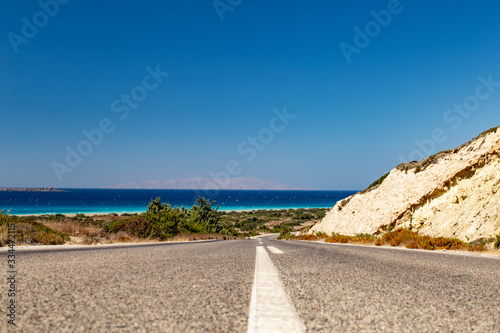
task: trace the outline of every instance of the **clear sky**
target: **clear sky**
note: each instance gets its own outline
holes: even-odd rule
[[[231,172],[234,176],[263,178],[299,186],[333,190],[362,189],[404,160],[416,159],[464,143],[488,128],[500,125],[500,49],[500,3],[494,0],[462,1],[405,0],[399,1],[268,1],[256,0],[152,1],[44,0],[40,1],[3,1],[0,12],[0,186],[99,187],[123,182],[192,177],[209,177],[210,173]]]

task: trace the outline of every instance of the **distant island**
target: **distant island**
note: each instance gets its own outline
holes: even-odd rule
[[[224,179],[214,179],[197,177],[195,178],[188,178],[164,180],[157,180],[137,182],[125,183],[116,185],[106,186],[107,189],[202,189],[237,190],[315,190],[310,188],[304,188],[296,186],[278,183],[274,181],[251,177],[244,177],[232,178],[228,180]]]
[[[25,187],[23,188],[0,188],[1,193],[2,192],[68,192],[65,190],[63,190],[51,187],[33,188],[29,187]]]

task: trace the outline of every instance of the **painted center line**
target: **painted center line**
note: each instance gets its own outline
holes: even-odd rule
[[[268,246],[267,249],[271,252],[275,254],[282,254],[284,253],[280,250],[272,246]]]
[[[306,332],[306,328],[289,298],[285,290],[278,273],[265,249],[261,246],[257,246],[256,251],[256,257],[255,274],[250,306],[250,311],[248,323],[248,333],[275,332]]]

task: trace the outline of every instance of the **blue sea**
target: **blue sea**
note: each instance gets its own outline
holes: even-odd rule
[[[0,192],[0,210],[15,215],[40,214],[52,214],[127,213],[144,212],[151,200],[159,196],[164,203],[168,202],[173,206],[180,206],[191,207],[199,196],[216,201],[215,205],[220,205],[219,210],[229,211],[263,209],[316,208],[332,208],[336,202],[356,193],[353,191],[283,191],[225,190],[216,191],[204,190],[159,190],[105,189],[63,189],[67,192]]]

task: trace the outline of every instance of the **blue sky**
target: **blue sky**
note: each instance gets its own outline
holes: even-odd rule
[[[483,81],[500,82],[500,4],[496,1],[344,1],[286,2],[221,0],[214,5],[213,1],[69,1],[41,0],[47,11],[36,1],[11,1],[2,4],[0,15],[1,40],[0,45],[0,186],[98,187],[125,182],[190,177],[204,177],[227,170],[227,162],[234,161],[239,164],[230,168],[234,175],[258,177],[300,186],[331,190],[362,189],[402,161],[457,146],[489,128],[500,125],[500,87],[494,83],[484,86]],[[103,121],[107,132],[94,136],[94,146],[81,131],[98,129]],[[472,111],[460,114],[447,110],[466,101]],[[68,148],[87,155],[67,162]],[[121,98],[133,93],[139,102],[128,105]],[[279,122],[275,112],[282,114],[284,110],[295,117]],[[357,49],[346,58],[340,43]],[[158,69],[169,74],[155,78],[149,73]],[[256,137],[257,145],[252,146],[249,136]],[[376,13],[383,24],[376,22],[372,10]],[[356,26],[365,35],[357,38]],[[478,88],[483,98],[474,97]],[[438,129],[438,141],[431,134]]]

